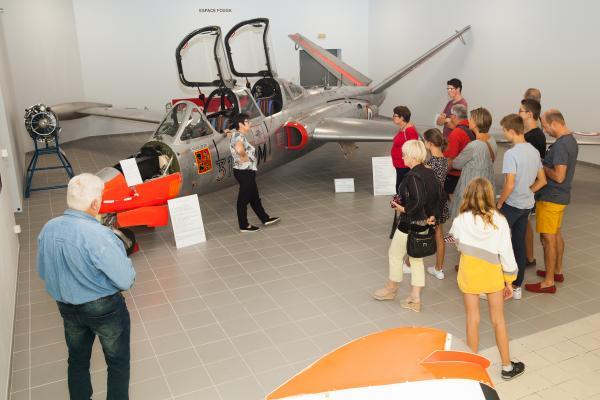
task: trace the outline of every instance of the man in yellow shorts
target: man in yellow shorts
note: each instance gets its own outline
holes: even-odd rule
[[[543,114],[541,120],[544,131],[556,139],[555,143],[551,145],[546,154],[543,163],[544,171],[547,178],[547,185],[538,192],[536,198],[536,229],[540,236],[544,251],[545,270],[536,270],[537,275],[545,278],[541,282],[525,285],[526,290],[538,293],[556,293],[555,282],[564,282],[562,259],[564,252],[564,242],[560,230],[565,209],[570,201],[570,194],[578,153],[578,145],[571,132],[566,125],[563,115],[557,109],[550,109]]]

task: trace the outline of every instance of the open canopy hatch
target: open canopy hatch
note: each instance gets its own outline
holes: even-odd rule
[[[271,63],[270,46],[268,35],[269,21],[267,18],[256,18],[249,20],[240,22],[231,29],[225,37],[225,46],[231,71],[235,76],[242,77],[274,77],[276,73]]]
[[[175,53],[179,77],[183,85],[190,87],[233,87],[233,82],[232,77],[227,65],[221,35],[221,29],[217,26],[208,26],[196,30],[187,35],[180,43],[177,47]]]

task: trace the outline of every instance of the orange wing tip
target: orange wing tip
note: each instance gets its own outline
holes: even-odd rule
[[[396,383],[434,379],[451,376],[446,371],[427,367],[421,362],[436,350],[445,350],[447,343],[447,333],[439,329],[416,327],[401,327],[387,330],[356,339],[324,356],[272,392],[266,399],[281,399],[301,395],[321,393],[355,388],[388,385]],[[459,377],[470,372],[463,369],[454,377]],[[479,378],[482,374],[476,374],[475,379]]]

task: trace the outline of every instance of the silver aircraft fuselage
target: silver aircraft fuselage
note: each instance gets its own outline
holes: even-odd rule
[[[284,92],[282,110],[277,113],[266,117],[262,115],[248,89],[241,87],[232,89],[237,96],[253,103],[247,108],[259,111],[258,115],[251,119],[251,129],[247,137],[256,150],[259,173],[266,172],[302,156],[324,144],[324,142],[311,140],[312,133],[319,122],[326,118],[339,117],[358,119],[370,119],[377,116],[379,107],[385,99],[385,93],[372,94],[369,87],[355,87],[345,86],[328,89],[321,89],[306,90],[296,87],[296,93],[301,92],[296,98],[291,98],[287,89],[293,83],[276,77]],[[159,135],[160,126],[149,141],[142,146],[173,158],[169,172],[181,172],[183,180],[180,195],[201,194],[216,191],[236,183],[233,174],[233,160],[230,150],[230,140],[228,134],[220,133],[205,120],[206,126],[211,130],[199,138],[187,139],[183,135],[187,125],[183,122],[174,136]],[[174,104],[174,109],[183,103],[190,113],[197,106],[189,100]],[[300,145],[290,145],[289,140],[296,140]],[[201,111],[198,116],[205,119],[205,115]],[[170,118],[168,114],[163,124]],[[184,116],[184,121],[188,121],[188,116]],[[198,164],[203,164],[202,170]]]

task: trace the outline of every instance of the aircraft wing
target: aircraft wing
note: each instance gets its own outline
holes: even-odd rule
[[[91,115],[99,116],[159,124],[164,118],[165,113],[161,111],[154,111],[146,109],[128,108],[116,108],[109,104],[90,102],[69,102],[51,106],[51,110],[55,113],[60,120],[69,120],[76,119]]]
[[[164,118],[165,113],[156,111],[142,109],[130,108],[97,107],[92,107],[80,110],[77,112],[84,115],[91,115],[115,118],[135,121],[160,124]]]
[[[290,39],[294,41],[298,47],[300,47],[304,50],[316,61],[332,74],[336,77],[341,79],[344,84],[354,86],[367,86],[373,81],[364,75],[324,49],[297,32],[297,34],[289,35]]]
[[[372,120],[349,118],[326,118],[316,126],[311,138],[316,141],[327,142],[383,142],[392,141],[399,128],[392,121],[380,120]],[[574,135],[579,145],[600,145],[600,132],[585,132],[575,131]],[[497,143],[509,143],[502,133],[498,134],[492,134]],[[555,139],[547,135],[547,143],[550,144],[554,143]]]

